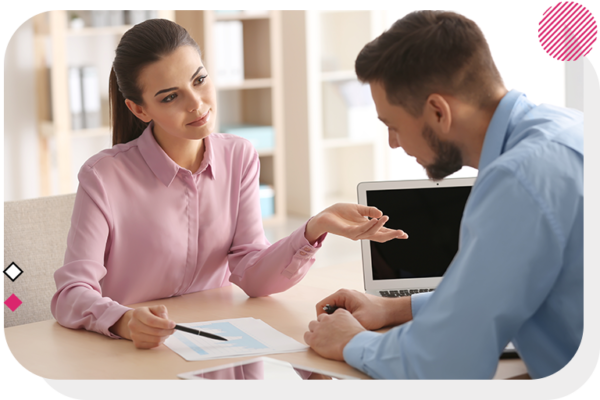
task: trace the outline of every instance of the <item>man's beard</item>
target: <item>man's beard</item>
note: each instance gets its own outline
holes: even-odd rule
[[[441,180],[451,174],[461,169],[463,165],[462,155],[458,147],[454,144],[450,142],[440,140],[430,126],[426,124],[422,131],[422,135],[430,147],[436,155],[435,161],[431,164],[424,167],[429,178],[435,181]]]

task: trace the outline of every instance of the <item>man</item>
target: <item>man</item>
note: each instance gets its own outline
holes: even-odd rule
[[[577,351],[583,333],[583,114],[577,111],[546,105],[536,106],[518,91],[507,91],[495,66],[483,34],[473,21],[452,12],[420,11],[407,15],[362,49],[356,61],[356,72],[360,80],[369,84],[379,117],[389,128],[389,143],[392,148],[401,147],[423,165],[431,179],[439,180],[467,165],[480,170],[461,221],[459,250],[436,291],[405,298],[379,298],[354,291],[342,290],[317,303],[317,320],[311,322],[305,335],[305,342],[324,357],[342,360],[375,378],[492,378],[500,355],[511,340],[534,379],[549,376],[564,367]],[[340,307],[330,316],[321,310],[326,303]],[[385,326],[396,326],[384,334],[369,331]]]

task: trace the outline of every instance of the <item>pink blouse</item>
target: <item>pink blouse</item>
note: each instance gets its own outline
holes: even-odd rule
[[[57,290],[51,301],[51,312],[61,325],[75,329],[82,328],[118,338],[108,330],[129,308],[121,304],[131,304],[236,284],[252,297],[262,296],[284,291],[300,281],[314,262],[314,255],[324,239],[324,234],[312,247],[304,235],[306,223],[289,236],[271,245],[266,238],[263,230],[259,200],[259,161],[257,152],[248,140],[228,134],[212,134],[204,139],[205,153],[199,169],[194,174],[173,162],[154,139],[151,124],[138,139],[105,150],[89,159],[78,173],[79,184],[68,237],[64,265],[54,273]]]

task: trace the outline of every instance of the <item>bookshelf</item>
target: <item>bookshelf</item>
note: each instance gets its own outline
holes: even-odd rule
[[[282,64],[281,11],[250,12],[246,11],[221,13],[217,11],[207,10],[175,11],[175,21],[186,29],[202,49],[202,59],[217,88],[217,131],[221,132],[224,127],[235,125],[246,124],[272,127],[274,145],[266,147],[257,147],[261,165],[260,184],[269,186],[274,196],[274,215],[263,218],[263,223],[267,225],[281,221],[286,217],[286,189],[284,155],[285,148],[284,139]],[[236,81],[223,81],[218,65],[219,51],[228,50],[219,47],[217,35],[217,23],[234,21],[241,27],[243,62],[243,75]]]
[[[387,135],[385,128],[377,119],[375,110],[347,102],[353,98],[365,98],[372,102],[367,86],[359,85],[354,70],[354,60],[364,45],[382,33],[386,24],[383,11],[354,11],[346,10],[326,11],[310,10],[306,11],[282,11],[284,69],[286,141],[287,181],[295,183],[287,185],[288,211],[293,214],[309,216],[336,202],[357,202],[356,186],[359,182],[385,179]],[[353,95],[344,97],[339,92],[351,88]]]
[[[37,95],[37,112],[40,152],[40,196],[70,193],[75,192],[77,185],[76,175],[83,162],[98,151],[111,146],[111,133],[108,124],[108,78],[116,46],[121,37],[132,25],[123,23],[113,26],[91,26],[91,11],[72,11],[58,10],[39,14],[34,17],[34,47]],[[101,122],[92,128],[75,129],[72,125],[72,120],[69,93],[69,67],[92,66],[97,72],[97,88],[100,98],[99,118]],[[83,27],[76,28],[68,23],[75,14],[85,16],[86,21]],[[174,20],[174,11],[157,11],[154,16]]]

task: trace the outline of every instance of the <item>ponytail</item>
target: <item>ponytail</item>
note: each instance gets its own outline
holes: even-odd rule
[[[116,75],[113,68],[111,71],[109,81],[109,98],[110,122],[112,129],[112,142],[113,146],[122,143],[126,143],[137,138],[141,135],[148,124],[142,121],[133,114],[128,108],[125,102],[125,99],[119,89]]]
[[[184,28],[173,22],[165,19],[150,19],[136,25],[124,34],[117,47],[109,79],[109,97],[110,123],[112,127],[112,138],[113,146],[117,144],[126,143],[139,137],[149,124],[139,119],[130,111],[125,103],[125,99],[129,99],[136,104],[143,105],[142,93],[137,82],[140,71],[146,66],[159,60],[164,56],[170,54],[180,46],[188,45],[200,52],[199,47]]]

